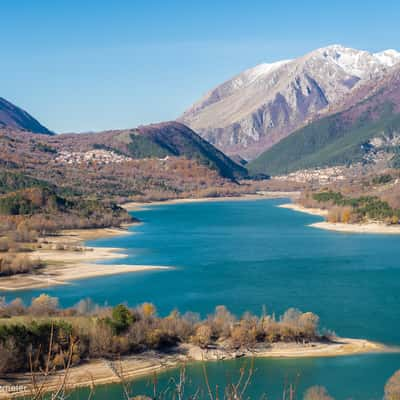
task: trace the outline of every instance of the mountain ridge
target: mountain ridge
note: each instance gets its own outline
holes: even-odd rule
[[[400,53],[394,50],[388,50],[376,53],[348,48],[338,45],[334,45],[315,50],[299,58],[270,64],[262,64],[244,71],[210,91],[191,107],[178,119],[197,131],[200,135],[229,155],[237,154],[251,159],[310,121],[326,109],[340,103],[361,81],[381,79],[400,59]]]
[[[343,109],[333,114],[321,118],[296,131],[263,153],[249,164],[249,168],[252,173],[262,173],[283,174],[300,169],[357,163],[370,163],[380,157],[389,166],[399,162],[400,140],[400,66],[396,66],[377,84],[368,82],[362,86],[349,98],[342,104]]]
[[[5,99],[0,96],[0,128],[9,128],[25,130],[31,132],[39,134],[53,135],[54,133],[41,124],[41,123],[24,110]]]

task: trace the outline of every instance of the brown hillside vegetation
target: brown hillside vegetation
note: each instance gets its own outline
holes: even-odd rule
[[[167,138],[163,130],[162,144],[159,137],[160,129],[152,126],[149,132],[143,127],[143,134],[136,130],[103,132],[91,134],[44,136],[6,129],[0,130],[0,146],[2,154],[0,169],[0,190],[14,190],[35,185],[53,185],[73,195],[112,199],[118,201],[148,199],[158,200],[171,198],[204,196],[203,192],[217,187],[221,195],[251,190],[245,184],[243,189],[237,182],[228,177],[236,174],[243,175],[244,169],[204,142],[198,143],[193,139],[194,132],[184,133],[173,131],[174,142],[166,144]],[[135,142],[137,136],[141,138],[139,142]],[[1,174],[10,176],[2,179]],[[13,175],[15,183],[10,182]],[[21,173],[25,178],[18,177]]]
[[[216,345],[233,350],[256,348],[260,344],[266,345],[278,342],[303,343],[328,339],[318,332],[319,317],[314,314],[293,309],[289,309],[277,320],[274,315],[264,314],[260,317],[246,312],[240,319],[230,313],[226,307],[220,306],[203,321],[198,314],[189,312],[182,315],[175,310],[165,317],[159,317],[155,306],[150,303],[145,303],[133,309],[121,304],[114,307],[101,307],[88,300],[82,300],[73,308],[61,309],[56,298],[43,294],[33,299],[27,308],[19,298],[7,304],[4,299],[0,299],[0,355],[9,362],[3,364],[0,373],[26,371],[29,367],[30,352],[36,352],[49,347],[49,339],[53,331],[51,367],[62,368],[67,360],[70,338],[75,343],[72,364],[78,364],[84,360],[102,357],[112,358],[118,355],[140,353],[149,350],[158,350],[165,351],[183,343],[190,343],[203,348]],[[48,353],[33,355],[38,364],[36,367],[44,367]]]
[[[7,129],[0,129],[0,147],[2,155],[0,165],[0,194],[35,186],[56,188],[58,194],[65,197],[78,196],[114,201],[119,203],[131,200],[137,201],[158,200],[192,197],[212,197],[238,195],[245,193],[253,193],[259,190],[276,190],[273,183],[266,180],[236,180],[245,176],[245,170],[199,137],[192,131],[178,123],[164,123],[130,130],[101,132],[88,134],[38,135]],[[287,189],[292,187],[280,183],[278,189]],[[302,185],[295,185],[296,189]]]

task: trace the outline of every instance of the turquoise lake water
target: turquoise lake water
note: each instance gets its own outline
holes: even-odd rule
[[[264,304],[270,312],[279,314],[291,306],[317,313],[321,318],[322,326],[333,330],[340,336],[366,338],[400,346],[400,237],[387,235],[344,234],[315,229],[307,226],[320,218],[276,207],[286,200],[259,200],[253,201],[206,202],[156,206],[134,213],[144,224],[131,228],[134,234],[89,242],[90,245],[126,248],[129,256],[123,263],[173,266],[169,271],[151,271],[78,281],[69,286],[16,293],[6,298],[21,297],[28,303],[33,296],[45,292],[58,297],[63,307],[74,304],[83,297],[89,297],[99,304],[114,304],[125,302],[132,306],[145,301],[150,301],[156,304],[160,314],[166,314],[174,308],[199,312],[204,316],[220,304],[227,305],[234,313],[239,314],[247,310],[260,313]],[[299,393],[311,385],[324,385],[337,400],[346,399],[364,400],[382,398],[384,382],[400,367],[400,354],[376,354],[346,357],[275,360],[256,360],[256,372],[249,393],[253,399],[267,391],[269,400],[277,398],[287,380],[299,383]],[[223,384],[244,360],[207,363],[211,382]],[[97,390],[96,399],[118,398],[118,386],[110,385]],[[202,379],[201,367],[196,363],[187,368],[194,388]],[[147,378],[135,381],[136,392],[150,390]],[[160,385],[164,384],[174,372],[160,374]]]

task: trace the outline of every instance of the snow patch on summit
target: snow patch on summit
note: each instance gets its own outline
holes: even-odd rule
[[[250,81],[248,82],[252,82],[256,80],[264,75],[270,74],[270,73],[284,65],[292,61],[292,60],[288,59],[290,60],[284,60],[272,63],[265,63],[258,65],[255,67],[247,70],[243,72],[243,75]]]
[[[391,67],[400,62],[400,52],[397,51],[393,49],[389,49],[384,51],[372,54],[381,62],[381,63],[389,67]]]
[[[341,45],[334,45],[319,49],[315,52],[319,55],[322,56],[329,62],[331,62],[342,68],[347,74],[362,78],[368,75],[379,73],[382,69],[382,67],[391,67],[400,61],[400,54],[395,50],[387,50],[374,54],[367,51],[353,49],[351,48],[347,48]]]

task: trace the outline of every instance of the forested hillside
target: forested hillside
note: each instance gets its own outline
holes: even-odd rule
[[[400,140],[400,68],[395,68],[386,78],[374,86],[368,85],[356,91],[353,98],[346,98],[345,103],[349,108],[311,123],[291,135],[265,152],[247,166],[252,173],[260,173],[281,174],[301,169],[335,165],[352,164],[358,162],[373,162],[379,156],[387,159],[389,165],[397,166]]]
[[[400,129],[400,114],[394,113],[392,103],[386,103],[379,107],[365,113],[354,121],[349,121],[343,113],[327,117],[311,124],[301,129],[271,148],[247,166],[251,173],[283,174],[301,169],[339,165],[346,165],[361,162],[374,150],[370,140],[376,137],[389,142]],[[389,153],[398,154],[397,146],[390,146],[390,142],[386,148]]]

